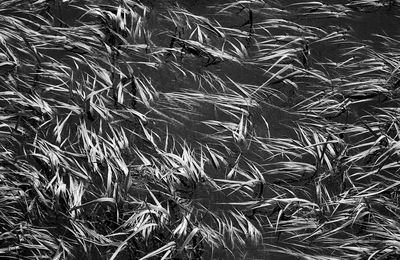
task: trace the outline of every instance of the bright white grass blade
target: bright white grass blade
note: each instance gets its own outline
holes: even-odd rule
[[[176,243],[173,241],[172,241],[167,244],[154,251],[149,253],[145,256],[139,259],[142,260],[154,257],[164,252],[165,251],[169,252],[173,251],[176,246]],[[166,257],[165,254],[164,257]]]
[[[158,226],[157,225],[156,223],[147,223],[149,224],[144,224],[144,225],[137,228],[135,232],[134,232],[130,235],[121,243],[113,254],[110,258],[110,260],[114,260],[123,249],[125,248],[129,241],[130,240],[136,236],[139,233],[147,229],[154,227]]]

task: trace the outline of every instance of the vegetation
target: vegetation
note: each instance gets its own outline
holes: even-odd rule
[[[392,35],[375,35],[379,46],[360,40],[347,24],[368,13],[384,11],[396,18],[391,12],[398,9],[399,1],[360,0],[343,3],[278,1],[273,0],[213,1],[213,6],[203,6],[195,1],[107,0],[1,0],[0,8],[0,258],[17,259],[209,259],[222,253],[242,258],[262,257],[274,252],[304,259],[398,259],[400,255],[399,161],[400,157],[400,112],[399,108],[400,64],[399,39]],[[255,248],[259,254],[250,255],[247,248]]]

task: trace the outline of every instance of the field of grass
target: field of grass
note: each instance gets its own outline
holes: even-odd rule
[[[67,0],[1,0],[0,5],[0,259],[210,259],[222,255],[229,259],[274,259],[275,254],[287,255],[289,259],[376,259],[387,260],[400,258],[400,89],[400,37],[383,33],[374,35],[372,43],[359,39],[351,24],[367,14],[382,12],[398,23],[399,0],[310,1],[246,0],[241,1]]]

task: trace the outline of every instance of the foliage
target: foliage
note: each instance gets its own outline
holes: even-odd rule
[[[11,259],[190,259],[213,258],[212,251],[246,256],[246,247],[256,244],[259,251],[282,253],[306,259],[397,259],[399,255],[399,149],[399,61],[398,40],[395,36],[375,35],[382,43],[379,49],[359,40],[345,24],[368,12],[398,8],[398,1],[350,1],[346,4],[332,4],[321,2],[296,2],[249,0],[218,3],[205,9],[191,5],[190,1],[80,0],[27,1],[5,0],[0,3],[0,211],[0,257]],[[317,27],[308,24],[312,19],[326,21]]]

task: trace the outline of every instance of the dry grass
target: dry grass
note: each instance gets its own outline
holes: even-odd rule
[[[399,66],[398,38],[384,35],[375,35],[383,44],[379,50],[359,41],[340,21],[381,8],[397,8],[397,1],[353,1],[345,5],[308,2],[284,5],[276,1],[239,1],[210,6],[206,15],[191,12],[189,4],[149,1],[25,1],[12,0],[0,2],[0,258],[19,259],[192,259],[212,258],[211,251],[225,250],[228,254],[246,256],[246,247],[255,244],[260,251],[283,253],[305,259],[396,259],[399,255],[399,147],[400,130],[398,102]],[[332,19],[340,22],[316,27],[307,24],[307,19]],[[338,51],[332,58],[326,49]]]

